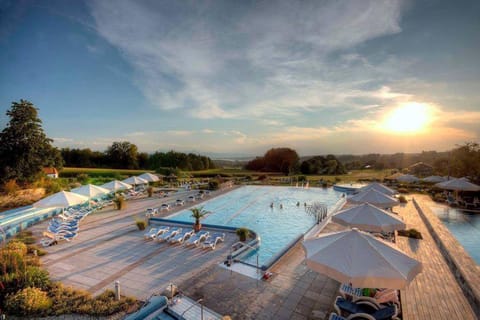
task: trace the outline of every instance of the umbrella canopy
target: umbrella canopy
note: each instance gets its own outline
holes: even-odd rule
[[[360,192],[365,191],[369,191],[367,190],[373,189],[380,192],[390,196],[393,195],[397,194],[398,192],[380,183],[374,182],[360,189]]]
[[[433,183],[438,183],[446,181],[447,179],[441,176],[430,176],[423,179],[424,182]]]
[[[156,182],[160,180],[159,177],[150,173],[145,173],[138,176],[138,177],[145,180],[149,182]]]
[[[116,180],[115,180],[100,186],[103,188],[105,188],[111,191],[118,191],[132,188],[132,186],[126,183]]]
[[[480,190],[480,186],[477,185],[469,182],[463,179],[454,179],[439,183],[438,183],[434,186],[444,189],[448,190],[463,191],[478,191]]]
[[[110,190],[95,185],[89,184],[88,185],[84,185],[80,187],[72,189],[71,192],[85,196],[89,198],[92,198],[99,195],[105,194],[110,192]]]
[[[420,262],[411,258],[391,244],[378,239],[367,233],[353,229],[335,233],[326,234],[314,239],[305,240],[303,244],[306,255],[307,266],[313,270],[326,275],[342,283],[351,283],[353,287],[368,288],[380,288],[403,289],[423,269]]]
[[[83,203],[88,201],[88,197],[71,192],[61,191],[38,201],[33,204],[34,207],[42,208],[46,208],[57,207],[63,208]]]
[[[124,180],[122,180],[123,183],[135,185],[146,184],[148,184],[148,181],[142,178],[136,176],[132,176]]]
[[[400,176],[395,179],[400,182],[409,183],[417,182],[420,180],[416,176],[408,174],[407,174]]]
[[[406,224],[398,217],[386,211],[367,203],[340,211],[332,217],[332,221],[336,222],[342,225],[359,228],[364,231],[373,232],[393,232],[396,230],[402,230],[406,228]]]
[[[384,178],[386,180],[395,180],[399,177],[403,175],[404,174],[397,172],[399,173],[396,173]]]
[[[385,194],[373,189],[369,189],[371,190],[364,191],[352,196],[347,199],[350,203],[355,203],[359,204],[364,203],[369,203],[381,208],[389,208],[399,204],[398,200]]]

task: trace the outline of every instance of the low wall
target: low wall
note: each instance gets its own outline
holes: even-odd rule
[[[475,262],[433,212],[422,202],[418,203],[415,199],[412,200],[421,217],[438,246],[461,287],[476,315],[480,315],[480,269]]]

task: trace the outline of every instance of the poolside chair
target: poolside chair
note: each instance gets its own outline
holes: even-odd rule
[[[343,316],[348,316],[347,319],[362,318],[373,320],[385,320],[392,319],[399,320],[398,315],[398,310],[395,304],[386,306],[384,305],[379,305],[370,301],[359,301],[355,302],[349,301],[340,296],[338,296],[335,301],[334,306],[337,314]]]
[[[59,227],[50,226],[46,229],[49,231],[53,233],[71,232],[77,232],[79,229],[78,225],[76,226],[57,226]]]
[[[179,233],[175,236],[170,238],[168,242],[172,244],[176,243],[180,243],[180,244],[184,243],[184,241],[188,239],[194,234],[194,230],[185,231],[187,230],[184,231]]]
[[[171,238],[176,236],[176,235],[182,231],[182,228],[173,228],[163,234],[159,236],[157,236],[157,240],[161,242],[163,241],[167,241]]]
[[[207,231],[200,231],[189,238],[184,244],[187,246],[193,245],[198,246],[199,246],[200,243],[206,240],[209,236],[209,232]]]
[[[144,239],[147,240],[151,240],[155,238],[157,234],[158,231],[157,228],[151,228],[148,232],[144,234]]]
[[[203,249],[209,248],[213,250],[217,247],[216,246],[219,242],[223,242],[225,239],[225,233],[215,233],[208,239],[203,243]]]

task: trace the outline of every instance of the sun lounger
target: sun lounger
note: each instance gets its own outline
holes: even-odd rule
[[[182,231],[182,228],[173,228],[163,234],[159,236],[157,236],[157,240],[161,242],[162,241],[167,241],[171,238],[175,236]]]
[[[209,236],[209,232],[207,231],[200,231],[189,238],[185,243],[186,246],[192,245],[199,246],[199,245],[201,242],[206,240]]]
[[[191,231],[184,231],[179,233],[175,236],[170,238],[169,241],[171,244],[176,243],[180,243],[180,244],[184,243],[184,241],[188,239],[194,234],[194,230],[189,230]]]
[[[335,301],[334,306],[337,314],[343,316],[348,316],[347,320],[348,319],[359,318],[363,318],[372,320],[377,320],[398,319],[398,310],[395,304],[387,306],[377,304],[370,301],[360,301],[354,302],[346,300],[342,297],[338,296]]]
[[[50,226],[46,229],[49,231],[53,233],[71,232],[77,232],[79,229],[78,225],[76,226],[57,226],[59,227]]]
[[[157,228],[151,228],[148,232],[144,234],[144,237],[146,240],[150,240],[154,238],[155,237],[156,237],[157,232]]]
[[[153,216],[157,214],[158,214],[158,208],[148,208],[146,212],[146,216]]]
[[[394,289],[376,289],[375,295],[372,297],[364,295],[364,290],[361,288],[354,288],[348,284],[342,284],[339,289],[340,293],[344,299],[351,300],[354,302],[360,301],[369,301],[374,303],[378,305],[385,304],[390,304],[394,303],[400,311],[400,304],[398,296],[398,291]]]
[[[219,242],[223,242],[225,239],[225,233],[215,233],[208,239],[203,243],[203,247],[204,249],[209,248],[213,250],[217,247],[216,246]]]

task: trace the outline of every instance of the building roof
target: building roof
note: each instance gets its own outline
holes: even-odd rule
[[[427,164],[423,162],[418,162],[414,164],[408,167],[411,169],[420,168],[426,168],[433,169],[433,167],[432,166]]]
[[[56,168],[52,167],[44,167],[43,170],[44,173],[48,175],[49,174],[57,174],[58,176],[58,172]]]

